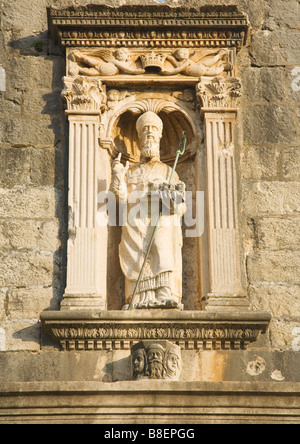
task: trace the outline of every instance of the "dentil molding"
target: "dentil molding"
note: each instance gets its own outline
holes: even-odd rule
[[[194,311],[160,311],[142,310],[130,312],[130,317],[126,311],[114,311],[92,312],[87,311],[51,312],[44,311],[41,315],[42,325],[46,332],[59,342],[63,350],[128,350],[140,341],[148,341],[167,340],[177,345],[184,350],[244,350],[252,343],[258,340],[260,335],[266,333],[271,318],[269,313],[263,312],[216,312]]]

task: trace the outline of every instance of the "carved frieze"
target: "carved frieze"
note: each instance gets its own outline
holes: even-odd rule
[[[217,76],[232,71],[233,67],[232,61],[233,57],[233,53],[227,49],[209,49],[191,50],[187,48],[181,48],[174,51],[144,51],[130,50],[124,46],[115,50],[101,49],[77,50],[70,52],[68,59],[68,73],[71,77],[80,75],[89,76],[112,77],[121,74],[136,76],[140,76],[144,74],[157,74],[163,76],[170,76],[181,75],[198,78],[202,76]]]
[[[248,27],[248,18],[235,7],[220,7],[216,6],[199,8],[176,8],[163,5],[157,6],[124,6],[117,8],[112,8],[105,6],[94,6],[83,8],[70,8],[61,10],[54,8],[49,8],[49,20],[54,37],[64,47],[99,47],[158,48],[199,47],[220,48],[225,47],[240,48],[244,40]]]
[[[72,313],[68,316],[60,312],[44,312],[41,317],[46,332],[59,341],[64,350],[103,350],[122,349],[129,350],[132,346],[141,341],[157,341],[166,340],[178,345],[182,349],[190,350],[237,349],[245,349],[251,343],[256,341],[260,335],[266,332],[271,316],[267,313],[226,313],[218,314],[207,312],[176,312],[176,314],[156,313],[152,311],[148,314],[132,312],[129,320],[127,312],[102,312],[98,319],[95,313],[90,319],[86,313],[75,315],[72,319]]]

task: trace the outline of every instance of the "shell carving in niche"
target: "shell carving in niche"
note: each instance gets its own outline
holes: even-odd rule
[[[136,129],[136,122],[140,115],[145,112],[150,111],[154,112],[159,115],[163,122],[163,134],[161,142],[161,158],[162,162],[172,164],[176,155],[178,144],[182,137],[182,132],[185,131],[188,139],[188,145],[194,141],[194,130],[184,114],[177,109],[172,102],[170,102],[154,99],[148,99],[135,102],[129,106],[127,111],[122,114],[116,121],[113,133],[114,146],[117,152],[122,152],[125,158],[134,163],[140,161],[140,152],[138,144],[138,137]],[[191,155],[188,151],[187,156]],[[185,156],[182,160],[186,158]]]

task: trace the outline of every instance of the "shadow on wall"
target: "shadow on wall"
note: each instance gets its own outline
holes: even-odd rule
[[[131,357],[127,357],[129,358],[124,358],[117,361],[114,361],[104,366],[103,371],[105,374],[102,381],[110,383],[111,382],[124,381],[128,381],[132,380],[131,361]]]
[[[47,135],[27,142],[35,149],[37,144],[39,150],[35,150],[44,164],[42,169],[39,173],[39,182],[33,185],[54,187],[55,193],[55,213],[52,217],[57,219],[59,225],[58,238],[60,246],[53,254],[53,276],[52,280],[53,296],[46,310],[58,309],[66,284],[66,277],[68,221],[67,207],[68,148],[68,139],[67,120],[64,113],[64,106],[61,94],[63,87],[62,78],[65,74],[65,58],[60,48],[55,45],[49,38],[48,31],[35,35],[31,35],[11,42],[7,45],[14,51],[9,54],[17,59],[18,55],[25,60],[25,65],[34,76],[28,79],[28,84],[25,83],[19,86],[26,92],[31,88],[27,97],[27,105],[30,109],[27,114],[31,114],[37,123],[42,114],[49,116],[49,120],[43,120],[49,125],[40,129]],[[36,338],[36,332],[31,331],[22,336],[22,340]],[[50,159],[45,156],[51,151]],[[29,95],[32,90],[32,97]],[[26,62],[28,57],[28,66]]]

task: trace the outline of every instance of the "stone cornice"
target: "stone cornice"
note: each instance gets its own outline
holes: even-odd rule
[[[99,313],[85,311],[69,312],[61,311],[59,312],[45,312],[41,314],[42,323],[46,332],[59,341],[64,350],[93,350],[130,349],[135,343],[145,340],[167,340],[177,344],[183,349],[192,350],[202,349],[209,350],[219,349],[230,350],[238,350],[245,349],[251,343],[257,341],[260,334],[266,332],[270,319],[270,314],[263,312],[238,312],[232,313],[226,312],[166,311],[136,311],[131,313],[120,311],[103,312]]]
[[[162,5],[156,6],[133,6],[125,5],[118,8],[92,5],[85,7],[63,9],[49,8],[48,12],[49,22],[49,28],[56,41],[64,47],[116,47],[120,46],[127,47],[171,48],[178,47],[232,47],[240,48],[244,42],[249,25],[247,16],[239,11],[235,6],[219,6],[195,8],[174,8]]]

